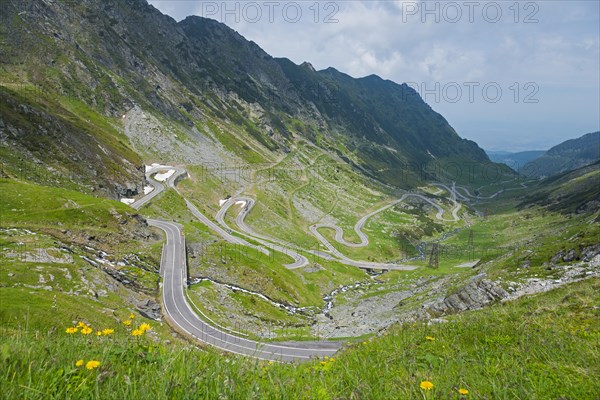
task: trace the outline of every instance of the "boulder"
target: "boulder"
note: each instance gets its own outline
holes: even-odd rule
[[[161,309],[160,305],[153,300],[149,299],[137,305],[137,308],[141,315],[147,318],[158,321],[161,320],[161,312],[160,314]]]

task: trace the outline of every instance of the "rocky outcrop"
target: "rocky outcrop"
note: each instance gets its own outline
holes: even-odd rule
[[[492,302],[508,297],[509,293],[496,283],[486,279],[482,279],[477,281],[470,283],[462,288],[456,293],[452,294],[444,299],[429,306],[429,310],[438,314],[446,314],[460,311],[478,309]]]
[[[149,299],[137,305],[137,308],[141,315],[147,318],[152,319],[157,321],[161,320],[161,308],[159,304],[153,300]]]
[[[118,197],[132,198],[140,194],[141,191],[143,191],[143,182],[137,183],[129,182],[125,182],[122,184],[115,184],[115,191]]]
[[[583,261],[588,262],[592,261],[599,253],[600,255],[600,244],[596,244],[594,245],[588,246],[582,249],[580,256]]]
[[[551,258],[552,265],[563,262],[568,263],[581,260],[585,262],[589,262],[594,259],[596,255],[600,254],[600,244],[595,244],[593,245],[587,246],[580,249],[579,250],[572,248],[568,250],[562,250],[558,252]]]

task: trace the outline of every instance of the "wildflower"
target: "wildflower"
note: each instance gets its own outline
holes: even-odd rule
[[[95,360],[91,360],[87,362],[85,367],[87,368],[85,369],[91,370],[99,367],[100,363],[99,361]]]
[[[75,367],[80,367],[84,364],[84,360],[83,359],[79,359],[81,360],[76,361],[75,365],[77,366]]]
[[[77,332],[78,330],[78,328],[74,327],[70,327],[66,329],[66,333],[71,334],[73,334]]]
[[[76,326],[78,328],[83,328],[88,326],[83,322],[79,321]]]
[[[426,336],[425,339],[429,341],[434,341],[436,340],[435,337],[430,336]]]
[[[96,332],[97,336],[102,336],[102,331],[98,331]]]
[[[334,358],[330,358],[329,361],[331,362],[335,362],[335,359]]]
[[[151,330],[153,328],[149,325],[150,324],[144,323],[140,325],[139,330],[144,331],[144,332],[147,331]]]
[[[323,365],[323,366],[327,364],[327,362],[325,361],[321,361],[321,365]]]
[[[143,331],[139,329],[135,329],[131,332],[132,336],[139,336],[143,335],[144,331]]]
[[[368,344],[367,341],[363,341],[363,345],[367,345]]]
[[[458,391],[460,395],[468,395],[469,393],[470,392],[466,389],[462,388],[461,387]]]
[[[135,317],[136,316],[132,313],[130,313],[129,318],[130,319],[134,319]]]
[[[92,333],[93,329],[87,326],[81,329],[81,333],[84,335],[88,335],[88,334]]]
[[[131,321],[129,318],[128,320],[124,320],[122,323],[126,326],[130,326],[131,325]]]
[[[106,336],[111,334],[114,333],[114,329],[110,329],[106,328],[108,329],[103,329],[102,332],[103,335]]]
[[[274,362],[273,361],[269,361],[268,363],[269,365],[273,365]]]
[[[422,381],[420,384],[420,388],[423,390],[430,390],[435,386],[429,381]]]

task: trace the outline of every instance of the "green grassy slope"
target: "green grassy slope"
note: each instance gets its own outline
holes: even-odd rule
[[[1,228],[26,228],[34,231],[45,232],[57,237],[81,244],[89,244],[91,238],[108,249],[116,244],[125,245],[129,242],[136,242],[135,231],[144,228],[145,223],[136,217],[137,212],[124,204],[116,201],[95,197],[71,190],[48,187],[5,179],[0,179],[0,210]]]
[[[600,325],[595,305],[600,301],[600,281],[595,279],[576,283],[554,291],[450,318],[448,323],[436,325],[417,324],[393,328],[380,337],[357,343],[342,351],[333,359],[320,360],[300,365],[281,365],[220,355],[212,351],[199,351],[191,347],[176,347],[159,345],[146,336],[132,337],[130,328],[93,318],[89,323],[93,329],[114,328],[115,334],[100,337],[65,333],[65,329],[73,324],[69,318],[42,326],[10,326],[2,325],[0,354],[4,366],[0,377],[4,398],[36,399],[41,398],[161,398],[327,399],[350,398],[391,399],[460,399],[459,389],[469,390],[464,399],[547,399],[554,398],[594,400],[600,392],[597,376],[600,372]],[[81,359],[86,363],[91,360],[99,360],[99,367],[89,370],[74,363]],[[432,382],[433,389],[425,391],[419,387],[423,381]]]
[[[73,191],[2,179],[0,183],[0,319],[3,326],[10,329],[26,325],[34,329],[45,327],[59,319],[78,319],[85,315],[87,320],[105,323],[118,321],[133,312],[140,317],[136,309],[139,304],[155,299],[158,292],[158,270],[162,243],[152,238],[154,234],[134,210],[120,202],[99,198]],[[168,332],[166,326],[159,330],[163,336]]]
[[[597,208],[600,203],[600,193],[598,189],[600,186],[600,161],[590,165],[571,171],[555,175],[540,182],[523,200],[519,207],[525,208],[533,204],[540,205],[551,211],[566,213],[579,213],[592,211]]]

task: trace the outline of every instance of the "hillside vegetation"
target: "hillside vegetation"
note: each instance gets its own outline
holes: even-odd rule
[[[192,346],[166,347],[156,343],[144,334],[132,337],[133,328],[140,324],[134,320],[132,327],[104,320],[86,310],[66,315],[62,324],[32,325],[26,318],[19,326],[2,324],[2,343],[0,355],[4,366],[0,378],[5,398],[129,398],[184,399],[207,398],[282,399],[394,398],[411,399],[433,398],[468,399],[562,399],[594,400],[600,392],[600,386],[596,377],[600,372],[600,327],[596,304],[600,301],[600,281],[595,279],[578,283],[547,293],[493,306],[485,310],[469,312],[449,319],[445,324],[415,324],[393,328],[376,338],[355,343],[334,357],[299,365],[283,365],[222,356],[209,350],[199,350]],[[85,336],[79,331],[71,335],[64,331],[83,320],[93,332]],[[110,328],[115,332],[107,336],[97,336],[96,331]],[[422,382],[431,382],[432,389],[421,389]],[[90,360],[99,363],[86,366]]]

